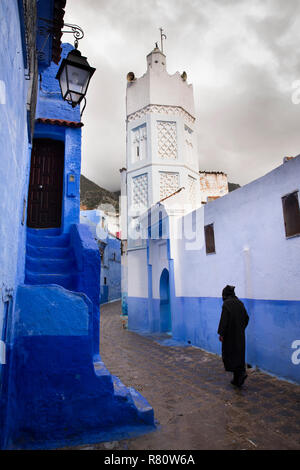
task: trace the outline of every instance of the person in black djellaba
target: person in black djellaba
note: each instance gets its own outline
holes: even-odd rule
[[[247,377],[245,366],[245,330],[249,321],[249,317],[242,301],[237,298],[234,291],[235,287],[227,285],[222,291],[223,307],[218,329],[219,338],[222,343],[222,357],[225,369],[227,371],[233,372],[233,380],[230,382],[237,387],[241,387]]]

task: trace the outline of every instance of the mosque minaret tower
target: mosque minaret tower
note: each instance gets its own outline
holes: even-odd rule
[[[133,71],[127,74],[128,79],[126,98],[127,148],[126,153],[127,161],[126,178],[122,178],[126,183],[126,188],[129,222],[132,216],[138,216],[151,206],[174,193],[180,188],[184,188],[184,195],[183,204],[193,209],[201,204],[200,192],[197,141],[195,130],[195,116],[193,86],[186,81],[186,72],[170,75],[166,70],[166,56],[162,51],[162,39],[160,49],[157,42],[155,48],[147,56],[147,72],[139,78],[135,78]]]

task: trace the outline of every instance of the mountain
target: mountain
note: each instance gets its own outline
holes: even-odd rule
[[[83,175],[81,175],[80,180],[80,205],[82,210],[86,210],[95,209],[100,205],[105,204],[110,204],[114,207],[116,211],[119,211],[119,199],[120,191],[111,192],[99,186],[95,183],[90,180]]]
[[[228,182],[228,191],[230,192],[235,190],[241,187],[239,184],[233,183]]]
[[[80,203],[81,209],[89,210],[98,208],[99,205],[106,204],[110,204],[114,207],[117,212],[119,212],[119,201],[120,191],[111,192],[99,186],[95,183],[90,180],[83,175],[81,175],[80,180]],[[229,192],[239,188],[240,184],[228,183]]]

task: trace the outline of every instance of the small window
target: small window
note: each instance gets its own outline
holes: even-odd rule
[[[286,237],[292,237],[290,236],[300,235],[300,212],[298,196],[298,191],[296,191],[283,197],[282,198],[283,212],[285,228]]]
[[[214,228],[213,224],[209,224],[204,227],[205,235],[206,253],[208,254],[217,252],[215,250]]]
[[[163,232],[163,222],[162,213],[160,210],[159,215],[159,238],[162,238]]]
[[[208,196],[207,198],[207,202],[211,202],[219,198],[221,196]]]
[[[140,155],[140,149],[138,145],[136,148],[136,155],[138,159]]]
[[[107,279],[108,278],[104,277],[104,285],[107,285]]]

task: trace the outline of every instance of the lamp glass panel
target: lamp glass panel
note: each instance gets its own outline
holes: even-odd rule
[[[68,84],[66,72],[66,67],[64,67],[61,73],[59,80],[63,97],[65,97],[66,94],[68,89]]]
[[[72,101],[73,104],[78,103],[81,98],[82,98],[82,94],[73,92],[69,92],[68,96],[69,95],[70,96],[69,101]]]
[[[85,70],[69,64],[67,65],[68,69],[68,73],[69,89],[71,92],[80,93],[81,95],[85,95],[87,87],[89,80],[90,74],[89,70]]]

